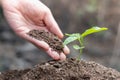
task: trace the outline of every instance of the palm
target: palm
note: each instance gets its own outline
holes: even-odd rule
[[[49,28],[50,27],[46,25],[48,24],[49,26],[49,24],[46,19],[47,19],[48,15],[47,16],[47,12],[50,12],[48,8],[41,3],[39,1],[39,4],[32,1],[26,2],[28,3],[20,1],[19,1],[16,7],[15,3],[14,5],[13,3],[14,6],[9,7],[8,5],[8,9],[9,9],[11,10],[6,13],[8,13],[7,16],[10,23],[12,27],[15,31],[17,34],[21,35],[21,33],[27,33],[29,30],[34,29],[39,29],[37,28],[41,29],[45,29],[48,30]],[[38,5],[41,4],[40,6]]]

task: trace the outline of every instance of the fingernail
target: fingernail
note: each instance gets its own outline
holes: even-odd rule
[[[66,57],[64,53],[60,53],[60,60],[66,60]]]
[[[65,45],[63,49],[63,50],[65,54],[69,54],[70,53],[70,49]]]
[[[60,59],[60,57],[58,53],[54,51],[53,52],[50,48],[47,52],[49,56],[51,56],[53,59],[58,60]]]
[[[52,55],[55,60],[59,60],[60,59],[60,55],[56,52],[54,51],[53,50]]]

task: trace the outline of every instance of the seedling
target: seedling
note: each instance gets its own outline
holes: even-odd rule
[[[84,42],[84,38],[89,35],[95,33],[106,30],[109,28],[101,27],[103,28],[97,27],[93,27],[89,29],[88,29],[84,32],[81,34],[79,33],[67,34],[64,35],[69,36],[65,39],[64,44],[65,45],[66,45],[74,41],[78,41],[79,43],[79,45],[75,44],[74,46],[73,44],[73,48],[80,51],[80,53],[78,57],[78,60],[80,60],[83,50],[85,47]]]

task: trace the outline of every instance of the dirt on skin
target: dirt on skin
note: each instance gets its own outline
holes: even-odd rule
[[[113,69],[105,67],[101,65],[94,62],[89,62],[81,60],[79,61],[75,59],[68,59],[64,61],[59,60],[59,61],[52,60],[54,61],[49,61],[45,63],[36,65],[34,68],[23,70],[13,70],[5,72],[2,72],[0,75],[0,80],[120,80],[120,73],[117,71]],[[29,32],[28,35],[39,40],[42,40],[48,43],[52,49],[56,51],[61,52],[63,48],[62,41],[57,37],[55,35],[45,31],[33,30]]]
[[[44,41],[49,44],[49,45],[53,50],[58,52],[59,53],[63,51],[63,44],[61,40],[62,39],[59,39],[56,35],[51,33],[44,30],[32,30],[27,34],[30,36],[41,41]]]

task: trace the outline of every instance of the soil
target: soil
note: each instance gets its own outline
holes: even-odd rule
[[[25,69],[27,70],[13,70],[1,73],[0,74],[0,80],[21,80],[22,75],[26,74],[30,69]]]
[[[120,73],[117,71],[113,69],[105,67],[97,63],[90,61],[89,62],[81,60],[80,61],[72,58],[64,61],[61,60],[57,61],[54,60],[46,62],[46,63],[39,64],[34,67],[30,69],[20,70],[13,70],[5,72],[1,72],[0,76],[0,80],[120,80]],[[33,30],[29,32],[28,35],[39,40],[42,40],[48,43],[53,50],[60,52],[62,51],[63,47],[62,41],[57,37],[49,32],[36,30]]]
[[[35,67],[31,69],[21,70],[22,71],[15,70],[1,73],[0,78],[0,80],[120,80],[120,73],[113,69],[105,67],[97,63],[90,61],[92,62],[82,61],[84,60],[79,61],[75,59],[71,59],[73,58],[69,59],[68,59],[64,61],[58,60],[60,61],[49,61],[45,63],[36,65]]]
[[[63,52],[63,44],[61,40],[62,39],[60,39],[54,34],[44,30],[30,30],[32,31],[28,32],[28,35],[32,37],[41,41],[44,41],[49,44],[49,45],[53,50],[59,52],[57,53]]]

